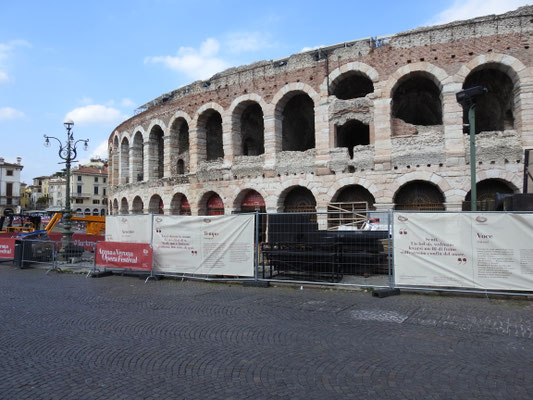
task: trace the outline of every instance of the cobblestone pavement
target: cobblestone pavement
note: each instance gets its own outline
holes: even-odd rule
[[[385,399],[531,399],[533,391],[533,301],[406,294],[380,299],[363,292],[287,288],[253,288],[237,285],[171,280],[145,282],[137,278],[114,276],[90,280],[79,274],[46,274],[40,269],[17,270],[7,264],[0,264],[0,399]]]

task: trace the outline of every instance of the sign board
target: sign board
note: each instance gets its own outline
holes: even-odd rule
[[[152,215],[139,214],[139,215],[110,216],[106,216],[106,229],[105,240],[109,241],[129,243],[151,243],[152,227]]]
[[[0,238],[0,259],[14,259],[15,249],[15,239],[13,238]]]
[[[154,271],[161,273],[179,273],[240,276],[254,276],[254,215],[208,216],[177,216],[161,215],[154,217],[153,249],[154,253]]]
[[[533,291],[533,214],[482,213],[394,213],[394,256],[395,280],[397,285],[451,287],[498,290]]]
[[[149,271],[152,269],[152,250],[149,244],[135,243],[125,243],[101,241],[97,243],[95,258],[95,265],[113,268]]]

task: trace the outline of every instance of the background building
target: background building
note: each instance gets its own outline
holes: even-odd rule
[[[5,162],[4,158],[0,158],[0,212],[4,213],[7,211],[12,213],[17,212],[17,207],[21,205],[21,189],[20,174],[23,167],[21,164],[21,158],[17,156],[16,163],[9,163]]]
[[[88,165],[81,165],[76,168],[71,170],[71,207],[74,213],[78,214],[93,215],[106,215],[107,211],[107,167],[104,161],[100,160],[92,160]]]
[[[270,212],[308,210],[325,211],[336,204],[345,207],[362,203],[373,209],[458,210],[470,199],[469,141],[466,114],[456,100],[456,92],[480,84],[489,90],[479,99],[476,114],[478,200],[482,203],[494,199],[496,193],[519,193],[524,187],[524,152],[533,147],[533,51],[530,40],[533,29],[533,7],[528,6],[509,13],[417,29],[385,37],[357,40],[297,54],[281,60],[261,62],[224,71],[205,81],[200,81],[161,96],[142,107],[139,113],[117,127],[109,138],[112,213],[218,214],[260,209]]]

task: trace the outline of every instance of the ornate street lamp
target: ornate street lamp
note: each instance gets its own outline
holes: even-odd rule
[[[475,135],[475,105],[476,107],[475,99],[487,92],[487,88],[480,86],[477,86],[468,88],[456,93],[456,99],[462,106],[464,110],[468,110],[469,129],[470,139],[470,156],[471,178],[471,189],[470,193],[471,207],[471,211],[477,211],[477,199],[476,176],[476,158]]]
[[[74,140],[72,129],[74,122],[71,120],[67,120],[63,123],[67,131],[67,139],[65,143],[61,142],[58,138],[50,136],[44,135],[45,141],[44,145],[49,148],[50,144],[50,139],[54,139],[58,141],[59,145],[59,157],[65,162],[60,162],[60,164],[64,163],[66,167],[66,196],[65,207],[63,213],[63,224],[64,228],[62,234],[62,248],[60,252],[65,260],[69,259],[67,249],[70,249],[73,235],[71,221],[72,213],[70,199],[70,181],[71,163],[76,162],[77,152],[77,145],[84,142],[84,150],[87,150],[89,139]]]

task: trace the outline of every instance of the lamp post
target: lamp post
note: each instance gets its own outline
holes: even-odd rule
[[[485,87],[480,86],[476,86],[461,91],[456,94],[457,101],[462,105],[464,109],[468,108],[469,133],[470,135],[470,157],[471,179],[471,211],[477,211],[477,199],[476,176],[476,158],[475,135],[475,100],[478,96],[482,95],[488,91]]]
[[[55,139],[59,144],[59,150],[58,152],[60,159],[65,160],[64,162],[60,162],[60,164],[64,163],[66,167],[66,196],[65,207],[63,213],[63,217],[62,248],[61,253],[66,261],[68,258],[68,250],[71,244],[73,235],[71,221],[72,213],[70,199],[70,180],[71,164],[76,161],[77,153],[77,145],[84,142],[84,150],[87,150],[88,146],[88,139],[75,140],[73,136],[72,127],[75,123],[71,120],[67,120],[63,123],[67,131],[67,139],[64,143],[55,137],[44,135],[45,141],[44,145],[49,148],[50,144],[50,139]]]

